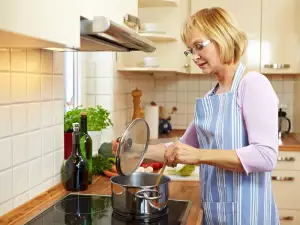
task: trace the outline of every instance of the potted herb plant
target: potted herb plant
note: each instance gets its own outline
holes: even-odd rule
[[[64,141],[65,155],[64,157],[66,160],[72,151],[72,123],[80,123],[80,112],[87,112],[87,119],[88,123],[87,126],[88,132],[92,139],[93,143],[93,152],[97,152],[98,148],[100,147],[101,141],[101,134],[102,130],[114,124],[112,123],[110,117],[110,112],[109,112],[98,104],[95,108],[84,108],[80,106],[74,108],[65,113],[64,118]]]

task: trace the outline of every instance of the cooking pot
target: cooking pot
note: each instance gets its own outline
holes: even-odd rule
[[[137,118],[128,126],[121,138],[119,138],[119,146],[116,155],[116,166],[119,176],[111,177],[112,203],[112,207],[115,213],[122,215],[129,215],[133,217],[143,218],[158,218],[167,213],[167,205],[169,194],[168,184],[171,178],[163,175],[158,185],[156,185],[156,181],[160,174],[148,173],[137,173],[135,172],[142,162],[148,147],[149,137],[150,136],[149,127],[146,121],[141,118]]]

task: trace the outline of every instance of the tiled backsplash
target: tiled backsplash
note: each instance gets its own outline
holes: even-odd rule
[[[64,82],[63,74],[64,68],[64,58],[63,53],[53,53],[53,51],[17,49],[12,50],[6,49],[0,49],[0,150],[0,215],[22,204],[60,181],[60,171],[63,159],[63,144]]]
[[[180,75],[174,76],[167,77],[160,79],[155,79],[155,91],[154,96],[157,103],[166,107],[170,111],[173,105],[177,105],[178,111],[172,118],[172,123],[175,128],[181,129],[185,129],[193,119],[194,115],[195,105],[195,99],[198,97],[202,97],[208,91],[215,86],[216,82],[216,78],[212,76],[198,75]],[[267,75],[267,78],[270,80],[273,87],[276,92],[281,104],[287,105],[287,110],[286,108],[288,118],[290,118],[293,124],[293,103],[294,81],[294,76],[290,75]]]

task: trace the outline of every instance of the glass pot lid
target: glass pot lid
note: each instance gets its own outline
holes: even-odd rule
[[[150,134],[149,126],[145,120],[141,118],[137,118],[131,122],[123,134],[122,137],[118,138],[119,144],[116,156],[116,168],[119,175],[129,175],[133,173],[139,167],[143,160],[145,152],[147,151]]]

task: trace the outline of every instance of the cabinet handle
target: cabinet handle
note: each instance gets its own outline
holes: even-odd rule
[[[295,161],[295,157],[285,157],[279,156],[278,159],[278,161],[287,161],[288,162]]]
[[[294,219],[294,217],[292,216],[282,216],[281,215],[280,220],[285,221],[293,221]]]
[[[275,69],[286,69],[290,68],[290,64],[266,64],[265,63],[264,68]]]
[[[185,64],[184,67],[185,68],[189,68],[191,66],[189,64]]]
[[[272,180],[279,181],[293,181],[294,179],[294,177],[286,177],[276,176],[272,176]]]

